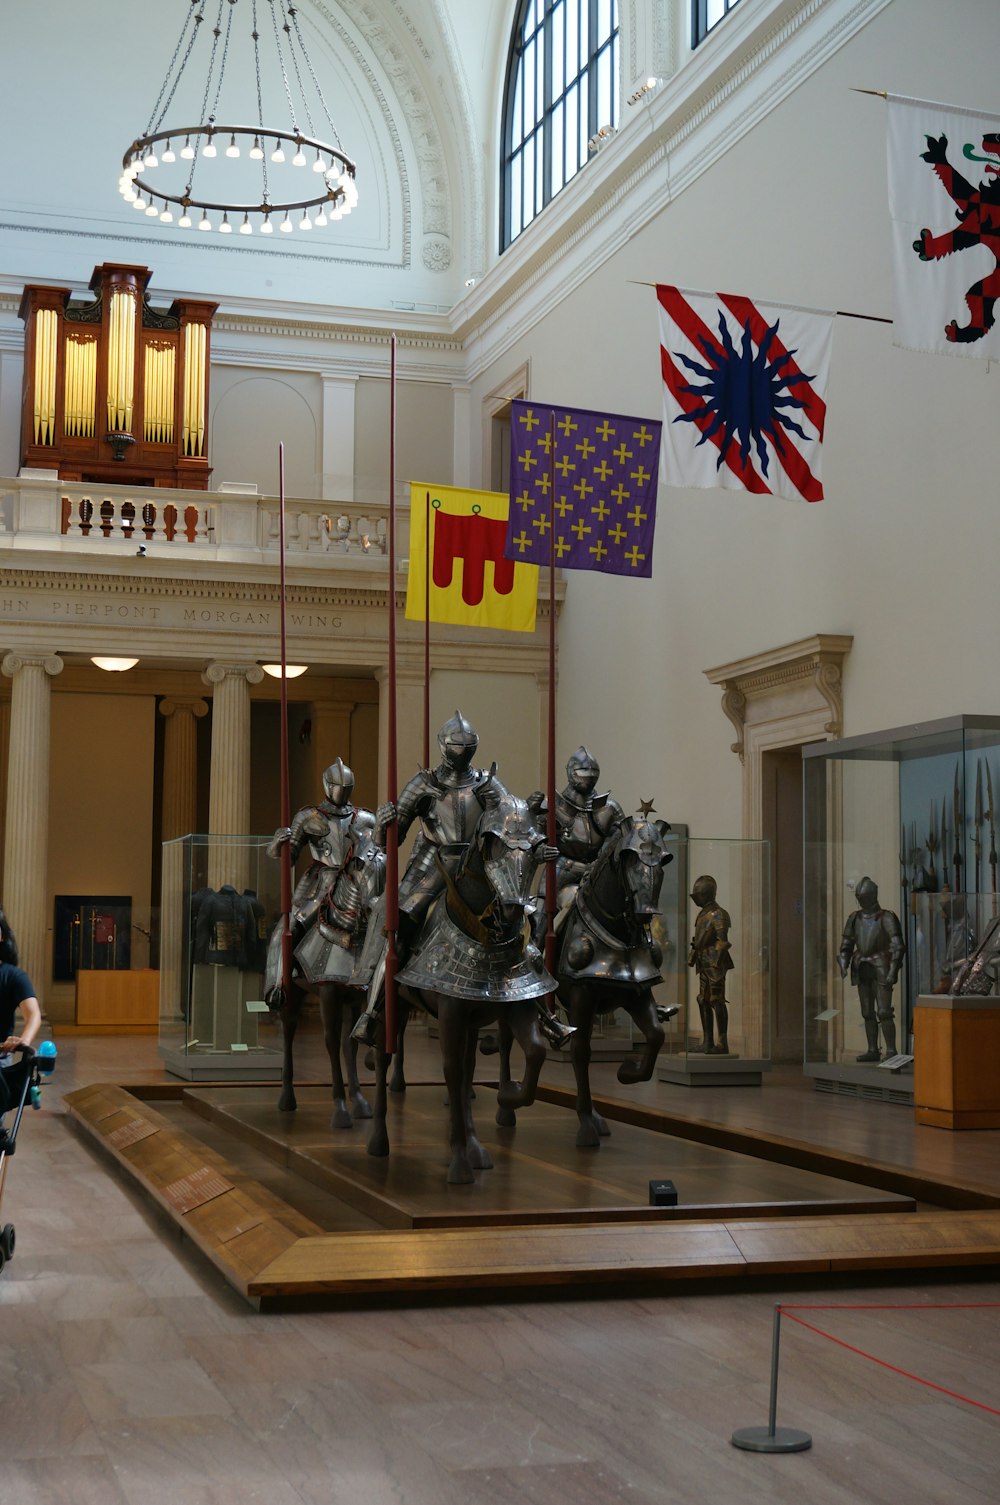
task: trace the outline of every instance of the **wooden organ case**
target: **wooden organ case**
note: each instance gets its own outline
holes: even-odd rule
[[[177,299],[165,310],[152,308],[145,293],[152,272],[146,267],[106,263],[95,268],[90,284],[93,301],[72,300],[69,288],[26,285],[18,313],[26,325],[21,448],[21,467],[56,469],[61,480],[206,490],[211,471],[208,461],[209,334],[218,303],[191,299]]]

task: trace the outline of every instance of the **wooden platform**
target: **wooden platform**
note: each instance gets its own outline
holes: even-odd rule
[[[702,1143],[696,1135],[674,1138],[668,1116],[644,1109],[648,1124],[613,1123],[613,1137],[596,1152],[574,1149],[575,1117],[543,1104],[523,1114],[516,1132],[489,1127],[493,1095],[481,1089],[480,1129],[496,1163],[470,1187],[447,1187],[440,1085],[414,1087],[391,1107],[394,1153],[387,1162],[364,1155],[364,1125],[335,1134],[328,1128],[328,1089],[302,1088],[297,1115],[277,1114],[274,1087],[184,1087],[178,1084],[130,1091],[109,1084],[68,1095],[66,1104],[83,1131],[168,1214],[245,1298],[257,1305],[301,1298],[395,1297],[442,1290],[567,1287],[589,1289],[711,1278],[729,1282],[758,1276],[986,1265],[1000,1260],[1000,1210],[920,1211],[904,1195]],[[271,1176],[311,1186],[316,1198],[311,1217],[263,1183]],[[676,1210],[646,1206],[648,1178],[674,1178],[683,1202]],[[219,1153],[228,1136],[233,1154]],[[607,1103],[610,1118],[622,1105]]]

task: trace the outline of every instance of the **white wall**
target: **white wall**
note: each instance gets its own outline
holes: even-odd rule
[[[702,670],[818,632],[850,632],[856,637],[845,676],[845,736],[956,712],[1000,712],[1000,696],[987,665],[1000,623],[992,539],[1000,440],[997,423],[1000,376],[979,361],[915,354],[894,348],[889,326],[842,317],[836,319],[825,456],[826,500],[817,506],[719,491],[686,491],[661,484],[653,580],[638,583],[573,573],[560,629],[559,761],[583,739],[600,757],[605,778],[627,805],[650,794],[668,818],[688,821],[697,835],[739,834],[741,769],[730,749],[732,730]],[[851,92],[856,85],[986,108],[996,103],[995,60],[1000,50],[1000,8],[991,0],[895,0],[797,90],[726,153],[475,380],[473,406],[521,361],[530,361],[530,396],[656,417],[661,404],[654,291],[635,283],[659,281],[879,316],[891,314],[884,101]],[[588,254],[585,243],[573,248],[573,265]]]

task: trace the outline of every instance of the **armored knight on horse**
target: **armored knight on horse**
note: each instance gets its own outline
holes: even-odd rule
[[[384,848],[386,828],[395,820],[400,843],[416,819],[421,828],[399,889],[399,964],[401,972],[433,902],[444,892],[466,854],[483,809],[482,798],[495,778],[495,765],[488,771],[471,765],[479,744],[478,734],[458,710],[437,733],[442,762],[433,770],[421,769],[405,786],[396,802],[383,803],[376,813],[374,842]],[[368,1006],[353,1030],[353,1038],[371,1046],[376,1041],[378,1016],[382,1011],[385,944],[378,921],[373,917],[357,976],[368,983]],[[549,1012],[542,996],[538,1004],[540,1028],[553,1045],[562,1046],[573,1032]],[[554,849],[543,846],[536,860],[553,860],[557,855]]]
[[[355,1118],[369,1118],[370,1109],[361,1092],[356,1067],[357,1045],[348,1039],[345,1024],[354,1021],[361,1010],[363,991],[351,982],[366,929],[369,908],[384,886],[385,855],[374,843],[375,816],[351,804],[355,775],[339,757],[323,774],[324,800],[298,811],[289,827],[278,828],[267,854],[276,858],[287,843],[293,864],[307,844],[312,859],[292,896],[291,933],[296,974],[318,991],[326,1043],[333,1073],[334,1127],[350,1127],[349,1095]],[[281,974],[281,921],[269,937],[264,997],[281,1018],[284,1040],[283,1088],[279,1107],[289,1112],[296,1107],[292,1078],[292,1044],[301,1009],[301,996],[285,997]],[[346,1094],[341,1065],[341,1047],[348,1078]]]

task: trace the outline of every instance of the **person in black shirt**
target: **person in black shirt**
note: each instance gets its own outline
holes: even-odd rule
[[[17,945],[4,912],[0,907],[0,1119],[19,1099],[29,1064],[21,1056],[5,1066],[1,1061],[20,1046],[31,1045],[41,1026],[41,1010],[32,984],[26,973],[19,967]],[[24,1028],[20,1034],[15,1033],[15,1015],[20,1008]],[[0,1151],[7,1148],[8,1136],[0,1124]]]

